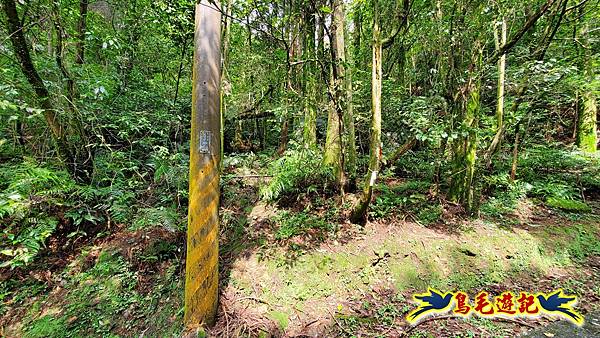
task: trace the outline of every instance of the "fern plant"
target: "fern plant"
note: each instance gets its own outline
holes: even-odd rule
[[[269,173],[273,176],[269,184],[261,188],[260,194],[262,198],[268,201],[274,201],[286,194],[297,193],[303,190],[307,192],[314,192],[317,185],[325,185],[333,180],[332,170],[322,164],[322,159],[321,154],[309,149],[303,149],[299,150],[289,150],[280,158],[272,163],[269,168]]]
[[[0,229],[0,253],[4,261],[0,263],[0,267],[16,267],[25,265],[31,262],[34,258],[45,246],[45,241],[52,235],[58,223],[57,218],[47,216],[47,208],[52,205],[66,204],[65,200],[77,186],[67,174],[63,171],[40,166],[29,159],[19,164],[8,164],[0,167],[0,178],[5,182],[0,193],[0,220],[4,226]]]

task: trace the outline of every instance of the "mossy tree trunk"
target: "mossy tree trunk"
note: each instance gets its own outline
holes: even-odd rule
[[[324,159],[324,164],[332,166],[336,182],[343,192],[343,188],[345,176],[344,169],[343,146],[344,120],[347,107],[347,100],[345,88],[346,84],[345,49],[344,31],[345,21],[344,5],[342,0],[334,0],[333,5],[333,19],[331,27],[332,42],[331,47],[331,51],[333,62],[331,69],[330,84],[330,90],[331,102],[328,117],[328,121]]]
[[[581,109],[578,114],[577,143],[578,147],[584,152],[593,153],[597,151],[597,145],[598,141],[597,134],[597,105],[595,89],[588,83],[594,83],[594,68],[592,62],[592,57],[591,42],[589,38],[589,27],[585,26],[581,33],[582,40],[586,41],[583,54],[584,59],[582,63],[583,71],[583,76],[587,87],[583,88]]]
[[[316,68],[314,62],[308,61],[304,68],[304,115],[303,136],[304,146],[309,149],[316,149],[317,144],[316,125],[316,85],[315,72]],[[315,9],[312,3],[304,10],[304,37],[303,41],[304,47],[302,50],[305,60],[316,58],[315,33],[316,28],[315,21]]]
[[[382,40],[379,19],[379,11],[378,0],[373,0],[373,20],[372,65],[372,108],[371,131],[369,166],[369,170],[365,182],[362,195],[351,215],[351,221],[354,223],[363,224],[366,222],[368,209],[373,193],[373,187],[375,183],[379,169],[381,157],[381,105],[382,83]]]
[[[480,110],[480,92],[481,84],[479,76],[475,70],[471,72],[470,79],[466,86],[467,96],[467,101],[463,106],[464,111],[462,118],[462,123],[459,135],[464,135],[459,137],[453,147],[454,151],[454,171],[451,180],[449,194],[450,200],[461,204],[468,213],[473,213],[477,207],[474,198],[474,184],[473,179],[476,168],[477,139]],[[478,69],[481,67],[481,50],[477,47],[479,51],[471,68]]]
[[[581,150],[588,153],[593,153],[597,151],[597,142],[598,144],[597,135],[597,105],[596,98],[592,90],[588,90],[582,96],[582,109],[579,115],[577,142],[578,145]]]

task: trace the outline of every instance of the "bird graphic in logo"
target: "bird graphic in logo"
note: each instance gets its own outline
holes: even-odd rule
[[[421,304],[407,316],[408,323],[413,323],[417,321],[422,317],[430,313],[435,313],[446,312],[449,308],[452,302],[453,294],[449,292],[443,293],[439,291],[432,288],[428,288],[428,293],[418,294],[414,296],[415,301],[417,301]]]
[[[575,312],[571,306],[571,305],[577,301],[575,296],[564,295],[562,288],[553,293],[546,296],[542,294],[538,294],[537,297],[540,305],[546,312],[561,315],[575,324],[579,326],[583,325],[583,316]]]

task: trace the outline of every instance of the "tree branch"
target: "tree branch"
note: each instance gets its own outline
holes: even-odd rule
[[[542,5],[538,11],[528,19],[524,26],[513,36],[511,40],[494,53],[488,60],[489,63],[495,63],[499,57],[509,52],[520,40],[529,29],[531,29],[541,16],[546,13],[550,6],[554,4],[556,0],[549,0],[543,5]]]

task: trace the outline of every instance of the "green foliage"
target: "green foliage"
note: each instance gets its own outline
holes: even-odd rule
[[[437,161],[433,152],[429,151],[421,151],[417,152],[411,152],[399,158],[394,165],[393,169],[397,177],[405,177],[425,181],[431,181],[434,175],[435,165]]]
[[[581,224],[579,224],[572,227],[567,231],[573,236],[573,240],[569,242],[568,247],[567,247],[570,254],[575,258],[580,260],[592,256],[600,254],[600,234],[594,231],[592,227]]]
[[[377,187],[381,194],[376,198],[370,208],[369,215],[374,218],[379,219],[384,218],[387,216],[398,207],[404,204],[408,201],[408,197],[402,195],[396,194],[393,190],[386,186]]]
[[[391,326],[395,324],[397,318],[402,317],[402,312],[395,304],[391,303],[383,306],[377,309],[375,317],[378,322],[388,326]]]
[[[144,249],[144,252],[139,256],[140,260],[147,262],[157,262],[164,261],[172,257],[174,253],[180,251],[175,243],[163,240],[157,240]]]
[[[386,123],[383,133],[384,138],[399,146],[398,141],[403,136],[411,136],[422,142],[435,145],[445,138],[452,140],[458,137],[457,132],[450,135],[445,131],[445,126],[438,116],[438,112],[447,109],[447,104],[443,97],[435,95],[430,97],[422,96],[411,96],[407,97],[402,94],[402,88],[386,83],[384,85],[384,89],[389,92],[385,96],[390,98],[390,104],[384,106],[383,117],[389,123]],[[398,130],[406,130],[405,135],[398,134]]]
[[[333,180],[332,171],[328,168],[322,165],[322,159],[321,154],[309,149],[304,149],[300,150],[288,150],[283,156],[272,163],[269,167],[269,172],[273,177],[267,186],[261,188],[260,193],[261,197],[268,201],[274,201],[287,194],[291,194],[303,192],[308,193],[313,193],[324,189]]]
[[[38,253],[45,248],[45,242],[53,233],[58,223],[57,217],[48,215],[48,210],[61,205],[76,186],[69,176],[65,172],[39,166],[30,160],[17,165],[9,164],[0,166],[0,193],[0,219],[4,225],[0,231],[0,255],[4,256],[0,267],[16,267],[23,266],[31,262]]]
[[[66,131],[65,139],[94,164],[90,184],[75,183],[61,166],[39,99],[20,67],[8,33],[0,48],[0,267],[21,269],[32,278],[0,282],[0,311],[11,305],[28,307],[23,334],[33,337],[111,336],[162,325],[169,329],[144,331],[147,336],[172,336],[182,324],[180,263],[160,265],[160,277],[143,268],[174,257],[182,244],[158,241],[142,251],[135,264],[118,254],[104,250],[95,263],[64,272],[54,270],[45,260],[49,251],[88,250],[91,245],[102,247],[101,236],[122,231],[140,232],[157,226],[183,231],[188,200],[188,178],[194,11],[194,3],[182,0],[157,0],[115,1],[90,4],[85,34],[85,63],[75,63],[79,2],[59,0],[49,1],[15,1],[32,60],[50,94],[54,112]],[[478,152],[468,154],[476,163],[476,191],[481,191],[483,214],[499,218],[516,211],[521,201],[569,211],[558,215],[572,219],[591,220],[600,188],[600,155],[584,155],[570,147],[582,93],[598,94],[598,49],[593,43],[597,17],[587,1],[578,11],[568,11],[555,32],[556,15],[543,15],[508,53],[505,106],[506,131],[491,172],[480,163],[494,133],[495,86],[498,71],[495,61],[476,66],[473,57],[479,49],[490,55],[494,50],[494,23],[503,15],[513,23],[523,23],[542,0],[518,2],[411,2],[406,13],[398,1],[386,0],[379,3],[383,39],[393,37],[383,56],[382,136],[384,156],[412,137],[418,142],[380,177],[370,209],[370,218],[390,222],[400,214],[426,225],[438,222],[445,210],[438,202],[453,174],[452,161],[466,151],[456,141],[476,131]],[[223,163],[221,211],[232,254],[255,246],[246,239],[249,234],[265,243],[265,233],[248,233],[258,183],[241,180],[239,176],[259,174],[273,177],[260,190],[261,199],[286,205],[307,203],[303,212],[283,211],[277,216],[275,238],[282,241],[297,236],[321,236],[343,222],[337,197],[333,197],[333,172],[322,165],[322,149],[300,149],[303,115],[308,108],[317,112],[317,133],[320,144],[327,124],[326,112],[336,103],[345,111],[350,95],[337,102],[336,79],[328,79],[327,68],[335,64],[323,40],[315,39],[316,23],[330,22],[334,9],[327,3],[230,2],[231,17],[224,38],[222,100],[226,151],[258,151],[227,156]],[[347,61],[344,65],[351,89],[360,175],[367,169],[371,121],[371,42],[375,3],[356,0],[346,4],[356,20],[346,39]],[[574,239],[561,248],[577,259],[599,254],[597,236],[588,225],[564,229]],[[481,117],[472,127],[465,124],[471,83],[481,81]],[[54,285],[32,282],[38,268],[51,270],[53,279],[60,280],[62,301],[43,296]],[[521,128],[517,181],[509,181],[510,152],[517,122]],[[396,307],[376,307],[368,321],[392,325],[401,314]],[[279,145],[284,118],[290,123],[288,150],[276,160],[271,149]],[[451,277],[464,279],[465,286],[491,282],[474,272]],[[548,37],[540,32],[556,33],[543,60],[533,60]],[[65,31],[64,52],[57,53],[55,19]],[[366,323],[359,317],[339,318],[355,333]],[[229,143],[238,125],[244,144],[237,149]],[[559,13],[562,2],[552,2],[547,13]],[[523,97],[516,97],[522,79],[528,79]],[[288,325],[288,318],[274,314],[282,329]],[[76,95],[70,99],[68,88],[73,83]],[[301,245],[294,243],[288,247],[301,252]],[[60,55],[67,73],[56,62]],[[521,100],[520,109],[508,109]],[[414,280],[423,280],[415,271]],[[57,307],[44,309],[49,302]]]
[[[147,208],[143,208],[139,210],[130,228],[130,230],[148,229],[154,227],[163,227],[171,231],[180,230],[185,230],[185,223],[180,219],[180,215],[175,209],[161,206],[159,207]]]
[[[442,206],[438,204],[435,204],[430,206],[424,206],[421,208],[419,210],[417,217],[420,223],[424,225],[429,225],[437,222],[441,219],[443,212]]]
[[[573,212],[590,212],[592,208],[585,203],[575,200],[568,199],[559,197],[550,197],[546,200],[546,204],[551,207]]]
[[[299,235],[305,234],[311,231],[324,232],[335,230],[335,226],[327,222],[321,218],[305,213],[306,212],[295,213],[287,211],[283,211],[278,214],[275,220],[279,226],[275,234],[275,238],[279,240],[286,239]]]
[[[76,274],[64,274],[66,285],[60,311],[49,311],[47,315],[39,306],[43,304],[43,300],[36,304],[25,321],[24,337],[65,337],[98,336],[114,336],[113,329],[117,326],[132,330],[134,323],[127,319],[134,315],[145,318],[145,330],[154,331],[153,335],[170,335],[180,330],[179,324],[172,325],[171,318],[177,310],[163,298],[160,303],[156,300],[167,295],[180,302],[177,290],[181,285],[177,280],[174,265],[165,272],[164,278],[157,280],[156,289],[145,295],[136,290],[138,278],[128,262],[118,253],[111,251],[103,251],[98,258],[96,264],[89,270]],[[160,254],[164,248],[159,243],[148,252],[155,250],[154,254]]]
[[[491,189],[488,199],[482,204],[480,209],[482,213],[489,216],[498,217],[512,213],[518,208],[518,202],[523,200],[527,197],[527,193],[532,189],[532,185],[528,183],[519,181],[511,182],[508,175],[504,173],[482,177],[484,178],[482,183],[486,189]]]
[[[375,199],[373,203],[370,207],[369,216],[375,219],[383,219],[397,212],[401,208],[405,208],[406,211],[426,206],[427,202],[427,198],[426,194],[431,184],[429,181],[410,180],[391,187],[384,185],[378,185],[377,190],[380,194]],[[433,210],[425,211],[425,214]]]
[[[515,212],[519,202],[528,197],[546,201],[546,205],[560,209],[581,212],[588,212],[591,208],[580,200],[583,193],[589,190],[593,191],[598,189],[598,176],[600,172],[599,160],[593,156],[584,155],[580,152],[551,147],[533,146],[521,155],[519,162],[520,179],[512,183],[505,172],[482,177],[482,186],[488,197],[482,205],[481,210],[484,214],[497,217]]]
[[[590,224],[574,223],[576,224],[566,224],[559,226],[546,229],[547,243],[549,249],[556,253],[566,253],[568,257],[573,258],[576,262],[580,262],[584,260],[588,257],[600,254],[600,233],[596,225]],[[565,238],[565,240],[559,241],[554,240],[558,237]]]

